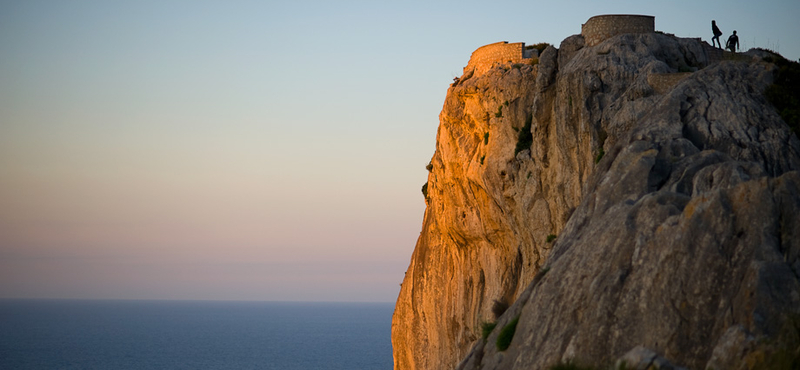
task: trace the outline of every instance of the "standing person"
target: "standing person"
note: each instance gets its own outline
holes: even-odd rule
[[[712,46],[718,45],[717,46],[721,49],[722,49],[721,42],[718,38],[723,34],[717,26],[715,20],[712,20],[712,31],[714,36],[712,38]],[[715,45],[715,41],[716,39],[716,43]]]
[[[739,41],[736,30],[734,30],[732,35],[728,38],[727,43],[727,48],[732,52],[736,52],[737,49],[739,49]]]

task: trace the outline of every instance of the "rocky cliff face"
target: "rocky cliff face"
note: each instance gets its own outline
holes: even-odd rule
[[[392,328],[395,369],[544,369],[555,363],[572,360],[589,364],[609,364],[638,346],[638,353],[691,368],[743,368],[795,350],[800,340],[800,178],[800,143],[762,96],[776,69],[757,57],[711,64],[701,42],[658,34],[618,35],[596,46],[586,48],[580,35],[567,38],[558,49],[550,47],[543,52],[537,65],[504,65],[475,77],[467,73],[449,89],[440,120],[436,151],[431,162],[423,227],[397,301]],[[496,339],[518,321],[508,349],[500,350]],[[498,323],[483,339],[482,323]],[[506,304],[513,304],[498,319]]]

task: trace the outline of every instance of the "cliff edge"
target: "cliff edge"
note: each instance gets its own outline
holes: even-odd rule
[[[757,52],[716,62],[703,42],[656,33],[614,35],[590,47],[579,34],[565,39],[558,49],[551,46],[527,63],[499,63],[481,74],[468,70],[448,89],[424,193],[427,206],[420,235],[398,297],[391,329],[395,369],[546,369],[555,364],[571,362],[605,367],[624,357],[629,365],[667,363],[694,369],[744,369],[770,365],[774,359],[795,355],[800,343],[800,161],[800,142],[763,95],[777,74],[777,67]]]

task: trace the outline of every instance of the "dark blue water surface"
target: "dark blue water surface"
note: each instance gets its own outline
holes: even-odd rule
[[[262,302],[168,301],[90,301],[0,300],[0,369],[349,369],[392,369],[390,334],[393,305],[386,303],[296,303]]]

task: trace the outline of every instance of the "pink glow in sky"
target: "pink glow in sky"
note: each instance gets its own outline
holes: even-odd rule
[[[438,116],[448,86],[478,46],[498,41],[559,43],[593,15],[615,13],[656,15],[656,28],[680,36],[710,38],[710,20],[715,18],[725,34],[737,28],[743,47],[772,47],[795,61],[800,55],[797,1],[666,3],[571,1],[430,2],[322,1],[265,2],[259,1],[39,1],[0,2],[0,298],[199,299],[335,301],[394,301],[420,230],[424,204],[420,189],[427,177],[425,166],[433,153]]]

